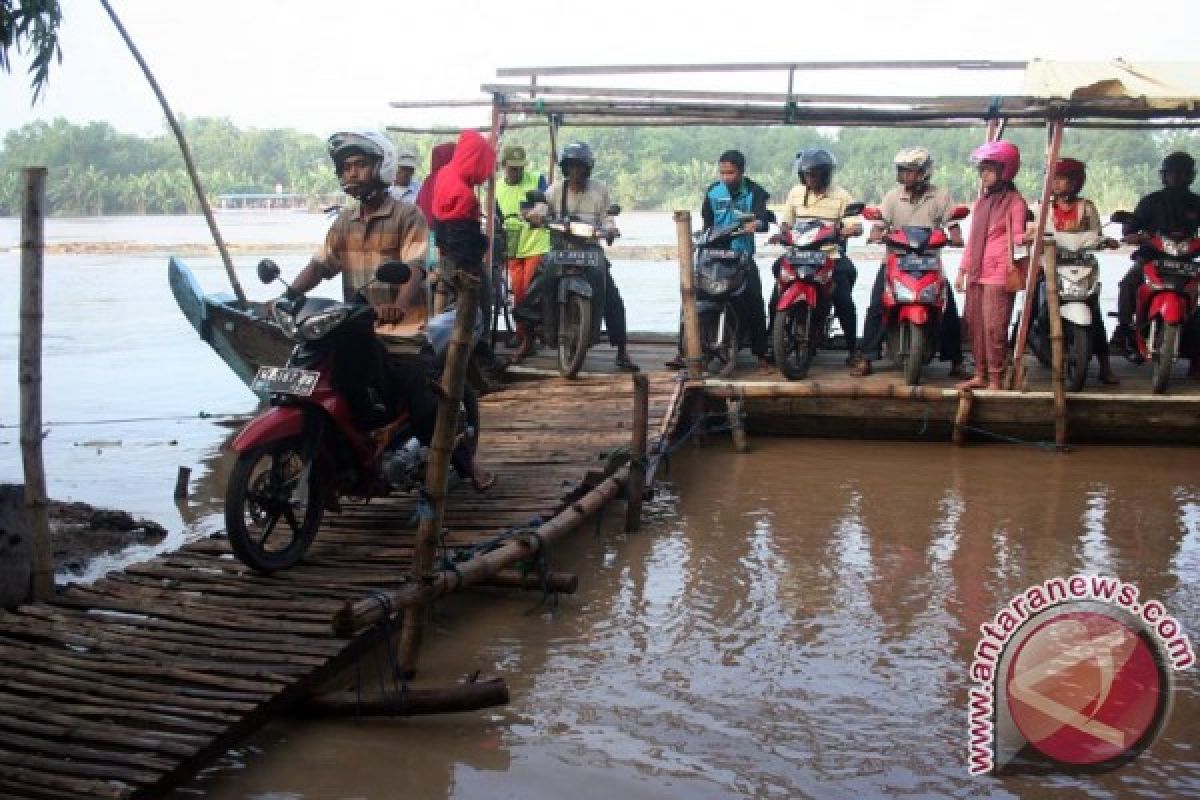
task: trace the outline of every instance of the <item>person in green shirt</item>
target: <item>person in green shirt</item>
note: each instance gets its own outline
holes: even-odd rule
[[[505,258],[514,305],[519,305],[525,297],[530,283],[550,246],[549,229],[531,227],[522,214],[521,204],[527,202],[527,194],[531,191],[545,192],[546,186],[544,175],[526,172],[527,159],[525,148],[519,145],[508,145],[502,149],[501,161],[504,177],[496,186],[497,215],[505,232],[506,249]],[[525,323],[517,321],[518,345],[513,361],[518,361],[533,352],[534,343]]]

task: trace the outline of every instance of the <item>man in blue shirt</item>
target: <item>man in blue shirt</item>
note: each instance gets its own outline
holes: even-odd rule
[[[701,211],[704,230],[736,222],[740,214],[753,214],[755,219],[746,223],[747,231],[766,232],[771,216],[767,208],[769,193],[755,182],[745,177],[745,157],[739,150],[727,150],[720,155],[718,162],[719,179],[706,188]],[[732,249],[746,253],[753,267],[748,270],[746,287],[738,302],[739,314],[748,326],[752,351],[758,359],[760,371],[767,372],[771,369],[766,357],[768,346],[767,328],[761,280],[757,266],[753,261],[755,244],[753,236],[741,236],[733,240]],[[684,366],[681,355],[667,365],[679,368]]]

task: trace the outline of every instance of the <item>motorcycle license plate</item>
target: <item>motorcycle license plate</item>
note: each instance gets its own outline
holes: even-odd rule
[[[787,262],[795,266],[820,266],[824,264],[826,259],[826,253],[819,251],[795,251],[787,254],[786,258]]]
[[[1187,261],[1163,260],[1160,264],[1160,269],[1167,274],[1189,277],[1195,277],[1200,276],[1200,263]]]
[[[738,251],[729,249],[721,249],[705,248],[701,250],[702,258],[713,260],[725,260],[738,259],[740,255]]]
[[[320,372],[293,368],[264,366],[259,368],[251,386],[252,391],[263,393],[286,394],[301,396],[309,396],[313,393],[320,376]]]
[[[900,269],[909,272],[916,272],[935,271],[940,268],[937,256],[905,255],[900,260]]]
[[[546,261],[562,266],[573,266],[589,268],[598,268],[600,264],[599,254],[593,250],[550,250],[546,257]]]

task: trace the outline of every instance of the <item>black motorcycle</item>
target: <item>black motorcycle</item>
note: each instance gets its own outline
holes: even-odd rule
[[[749,341],[747,322],[739,314],[748,283],[749,270],[758,268],[751,254],[734,249],[735,239],[754,235],[744,229],[745,223],[754,219],[753,215],[744,214],[735,222],[713,227],[695,234],[695,280],[696,304],[705,371],[728,378],[735,370],[738,350]]]

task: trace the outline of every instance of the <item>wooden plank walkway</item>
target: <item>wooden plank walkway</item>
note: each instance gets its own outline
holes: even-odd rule
[[[23,606],[14,613],[0,612],[0,796],[30,798],[118,798],[155,796],[184,780],[275,715],[304,700],[315,686],[339,672],[382,637],[378,628],[350,637],[335,636],[330,620],[344,604],[403,587],[410,563],[415,502],[405,495],[352,508],[328,519],[303,565],[267,578],[250,572],[232,558],[224,536],[206,539],[108,576],[89,586],[69,586],[50,603]],[[586,475],[604,467],[604,454],[630,443],[633,381],[622,375],[573,381],[549,380],[512,387],[483,399],[482,460],[500,476],[496,487],[481,496],[464,484],[452,488],[448,504],[446,546],[475,546],[535,518],[547,520],[563,509]],[[650,445],[672,435],[683,394],[675,376],[659,373],[650,379]]]

